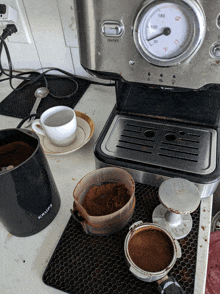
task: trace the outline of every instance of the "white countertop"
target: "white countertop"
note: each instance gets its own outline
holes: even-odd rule
[[[0,294],[49,294],[64,293],[48,286],[43,283],[42,276],[68,221],[70,217],[70,210],[73,204],[73,191],[77,183],[88,173],[95,169],[95,164],[93,151],[95,143],[115,103],[115,94],[114,87],[108,87],[96,85],[91,85],[87,90],[74,109],[86,113],[94,121],[95,129],[93,136],[89,142],[82,148],[75,152],[65,155],[46,155],[50,167],[60,194],[61,200],[61,206],[57,215],[51,224],[42,231],[35,235],[29,237],[21,238],[16,237],[7,232],[0,222]],[[194,294],[203,294],[205,290],[205,282],[208,252],[212,204],[212,196],[201,200],[201,220],[199,234],[199,238],[196,275],[195,288]],[[0,129],[15,128],[21,120],[19,119],[0,115]],[[8,82],[0,83],[0,102],[12,91]]]

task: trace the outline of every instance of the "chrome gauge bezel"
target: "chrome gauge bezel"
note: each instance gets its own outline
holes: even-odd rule
[[[185,60],[197,51],[201,45],[204,39],[206,30],[206,24],[205,15],[202,9],[199,4],[195,1],[187,0],[146,0],[142,4],[136,17],[134,23],[133,32],[133,36],[134,42],[138,50],[142,57],[152,64],[159,66],[175,66],[179,64]],[[193,18],[192,23],[193,21],[193,31],[192,38],[184,52],[180,54],[170,58],[163,58],[152,54],[146,47],[142,41],[140,34],[140,24],[143,18],[145,17],[146,13],[150,11],[153,7],[163,3],[170,3],[176,4],[187,7],[190,11],[191,15]]]

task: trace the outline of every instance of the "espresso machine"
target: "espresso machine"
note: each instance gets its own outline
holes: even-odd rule
[[[202,198],[212,195],[219,184],[220,176],[219,158],[220,94],[220,14],[219,1],[213,0],[119,0],[81,0],[75,1],[81,65],[92,75],[105,79],[115,81],[116,103],[96,144],[94,152],[97,168],[109,166],[118,166],[127,170],[137,182],[159,187],[164,180],[175,177],[186,179],[194,183],[198,188]]]

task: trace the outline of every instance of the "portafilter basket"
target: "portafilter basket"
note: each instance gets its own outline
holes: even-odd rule
[[[125,239],[124,246],[124,250],[125,256],[130,272],[137,278],[145,282],[150,282],[161,281],[161,285],[165,285],[167,280],[169,280],[168,284],[173,284],[172,287],[176,288],[177,292],[171,292],[174,293],[184,293],[181,288],[179,284],[171,276],[170,278],[167,276],[169,272],[173,267],[176,261],[176,259],[181,257],[181,248],[177,240],[174,239],[170,233],[163,228],[156,224],[152,223],[145,223],[141,221],[138,221],[131,226],[127,235]],[[151,272],[144,270],[135,263],[131,257],[129,250],[129,243],[135,235],[136,237],[137,234],[147,230],[155,230],[163,234],[168,238],[172,245],[173,251],[173,255],[172,259],[168,265],[163,269],[159,271],[155,272],[151,271]],[[135,247],[135,251],[138,252],[138,258],[141,258],[138,250],[142,245],[145,241],[144,247],[147,241],[138,237],[133,245],[131,245]],[[158,287],[162,294],[163,292],[164,294],[162,286],[159,285]],[[159,251],[155,249],[155,254],[159,255]],[[156,248],[158,244],[152,244]],[[163,259],[162,255],[158,258]],[[143,250],[147,250],[145,246]],[[164,290],[167,287],[165,286]],[[151,240],[150,238],[147,240]]]

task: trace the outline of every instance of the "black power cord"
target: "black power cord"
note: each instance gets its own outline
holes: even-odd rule
[[[52,93],[50,91],[50,95],[55,98],[69,98],[73,96],[76,92],[78,89],[78,84],[76,80],[75,81],[76,76],[68,72],[58,68],[54,67],[49,68],[40,74],[38,71],[19,72],[18,74],[13,74],[12,62],[11,59],[9,51],[6,43],[4,40],[9,36],[17,32],[17,27],[13,24],[8,24],[0,37],[0,77],[4,74],[7,78],[0,79],[0,83],[1,82],[8,80],[10,84],[10,86],[14,91],[18,91],[31,84],[32,84],[41,79],[44,79],[45,83],[45,87],[49,88],[48,87],[48,83],[47,79],[48,77],[48,73],[51,71],[56,71],[60,73],[65,76],[63,78],[66,78],[70,80],[74,83],[76,87],[75,86],[74,92],[69,95],[63,96],[56,96]],[[5,49],[9,70],[3,69],[1,59],[2,55],[2,51],[3,47]],[[27,82],[22,85],[22,86],[14,88],[12,84],[12,79],[19,79]],[[89,80],[90,83],[105,86],[115,86],[115,83],[101,83]],[[57,77],[61,78],[63,77],[60,75],[55,75],[53,74],[54,77],[59,76]],[[37,75],[34,77],[29,75],[34,74]],[[79,78],[86,80],[88,80],[81,77]],[[9,73],[6,72],[8,71]]]
[[[17,32],[17,29],[15,25],[13,24],[8,24],[4,30],[3,28],[3,32],[1,36],[0,37],[1,42],[0,43],[0,76],[4,73],[5,75],[5,73],[2,67],[1,60],[2,51],[3,47],[4,47],[6,54],[8,62],[9,68],[9,72],[10,86],[12,87],[11,81],[12,73],[12,64],[9,51],[7,46],[4,40],[9,36]]]
[[[71,80],[75,84],[75,88],[73,92],[69,95],[63,96],[55,96],[53,93],[49,92],[52,97],[57,98],[69,98],[73,96],[77,92],[78,88],[78,84],[76,80],[76,76],[68,72],[58,68],[54,67],[48,69],[41,73],[37,71],[18,72],[15,76],[13,69],[12,63],[10,55],[5,39],[18,31],[14,24],[8,24],[0,37],[0,78],[4,74],[7,78],[0,79],[0,83],[1,82],[8,80],[12,89],[15,91],[18,91],[29,85],[30,85],[41,79],[44,79],[45,87],[48,88],[48,79],[50,75],[47,74],[51,71],[56,71],[61,73],[65,76],[52,75],[56,77],[63,78]],[[9,70],[3,69],[1,60],[3,47],[6,54]],[[21,128],[25,121],[33,117],[37,118],[41,117],[37,114],[33,114],[26,117],[18,124],[17,128]],[[12,84],[12,79],[19,79],[27,82],[22,85],[14,88]],[[94,84],[106,86],[115,86],[115,83],[101,83],[88,80],[84,79]],[[83,79],[82,76],[78,78]],[[34,73],[34,78],[33,76]]]
[[[24,123],[29,119],[33,117],[38,118],[39,120],[40,116],[39,114],[32,114],[30,115],[29,115],[23,119],[21,121],[17,126],[16,128],[21,128]]]

